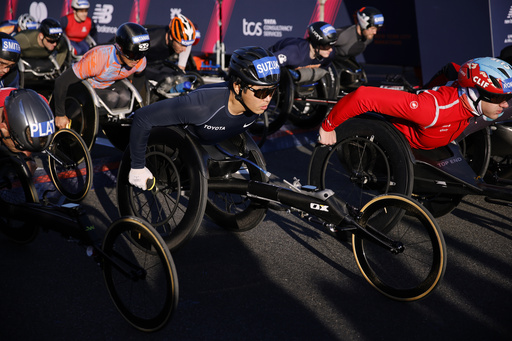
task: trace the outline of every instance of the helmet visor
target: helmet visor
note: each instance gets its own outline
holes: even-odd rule
[[[512,98],[512,94],[496,94],[488,92],[485,92],[480,90],[480,98],[482,101],[489,102],[495,104],[499,104],[503,102],[507,102],[511,100]]]

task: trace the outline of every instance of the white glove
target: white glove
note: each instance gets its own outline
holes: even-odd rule
[[[142,169],[131,169],[129,173],[129,183],[143,190],[147,190],[147,180],[153,178],[151,171],[145,167]]]

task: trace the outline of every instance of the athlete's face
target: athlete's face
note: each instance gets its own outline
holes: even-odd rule
[[[250,86],[242,91],[242,95],[243,101],[252,112],[259,115],[264,113],[268,106],[270,102],[275,89],[275,87],[255,86]]]
[[[363,36],[367,39],[365,40],[369,40],[373,39],[377,32],[377,27],[372,26],[362,31]]]
[[[15,65],[15,62],[10,61],[0,58],[0,78],[4,77]]]
[[[40,41],[42,45],[42,47],[46,48],[49,51],[54,51],[59,41],[59,39],[51,39],[46,37],[41,33],[39,33]]]
[[[481,100],[481,106],[483,115],[484,115],[492,120],[494,120],[500,117],[504,110],[509,107],[509,105],[507,101],[503,101],[500,103],[493,103]]]
[[[85,21],[87,17],[88,13],[88,9],[77,9],[75,10],[74,11],[74,16],[76,21],[80,23]]]
[[[172,40],[172,47],[177,54],[184,52],[186,50],[187,46],[183,45],[180,43],[174,40]]]
[[[131,59],[125,56],[124,54],[120,53],[119,54],[120,58],[121,58],[123,63],[130,68],[132,68],[136,66],[140,59],[134,60]]]

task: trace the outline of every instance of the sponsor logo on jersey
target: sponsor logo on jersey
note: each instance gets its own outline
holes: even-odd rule
[[[226,130],[226,127],[224,126],[216,126],[204,125],[204,128],[208,130],[213,130],[218,131],[222,130],[222,131]]]
[[[410,104],[411,109],[417,109],[419,106],[418,102],[416,101],[411,101]]]

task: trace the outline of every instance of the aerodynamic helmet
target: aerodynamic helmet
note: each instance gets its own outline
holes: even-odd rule
[[[245,85],[273,86],[278,84],[280,79],[280,67],[276,57],[269,51],[260,47],[251,46],[237,49],[233,53],[230,60],[229,69],[229,75],[232,79],[239,78]]]
[[[0,58],[17,63],[20,57],[21,49],[19,43],[11,36],[5,33],[0,32]]]
[[[35,18],[28,13],[24,13],[18,17],[17,26],[18,24],[19,31],[30,29],[36,29],[38,28],[38,24]]]
[[[55,131],[54,116],[48,104],[39,94],[32,90],[28,89],[17,89],[12,91],[5,100],[4,114],[11,138],[18,149],[34,152],[41,151],[48,147],[52,135]]]
[[[86,0],[73,0],[71,4],[71,7],[74,9],[89,9],[90,7],[90,3]]]
[[[512,99],[512,66],[506,62],[497,58],[486,57],[470,59],[460,67],[458,75],[458,82],[461,87],[476,88],[480,95],[480,99],[487,102],[498,103]]]
[[[134,60],[142,59],[148,52],[150,45],[150,39],[147,30],[139,24],[129,22],[123,24],[118,27],[115,38],[115,45],[119,52],[129,59]]]
[[[63,33],[62,27],[58,21],[52,18],[45,18],[41,23],[39,27],[40,32],[48,39],[55,40],[59,40],[61,37]]]
[[[307,30],[308,34],[308,38],[312,46],[315,48],[319,46],[326,46],[328,45],[333,46],[337,40],[337,36],[335,28],[331,25],[327,23],[322,21],[318,21],[313,23],[308,26]]]
[[[357,18],[359,26],[364,30],[369,28],[373,26],[379,28],[383,27],[384,21],[384,17],[382,13],[377,9],[373,7],[363,7],[357,11]]]
[[[173,18],[169,24],[169,31],[171,35],[172,39],[180,43],[185,46],[189,46],[194,44],[196,36],[196,30],[192,22],[181,14],[179,14]]]

